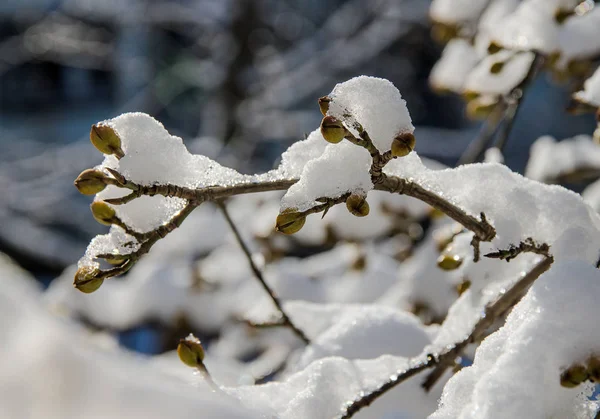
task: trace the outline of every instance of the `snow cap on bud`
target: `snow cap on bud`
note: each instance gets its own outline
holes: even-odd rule
[[[121,147],[121,140],[113,128],[107,125],[92,125],[90,133],[90,140],[95,147],[102,153],[111,155],[114,154],[120,159],[125,155]]]
[[[437,264],[439,268],[443,270],[448,271],[454,270],[460,267],[463,261],[459,255],[454,255],[446,253],[440,255],[437,260]]]
[[[203,347],[200,341],[197,337],[190,333],[186,338],[180,340],[177,348],[177,352],[180,359],[184,364],[190,367],[202,367],[205,354]]]
[[[330,143],[337,144],[343,140],[347,132],[341,121],[332,116],[325,116],[322,120],[320,128],[322,134],[326,141]]]
[[[290,209],[285,210],[277,216],[275,230],[285,234],[293,234],[299,231],[304,225],[307,217],[303,214]]]
[[[74,287],[80,291],[84,293],[91,293],[97,290],[103,283],[103,279],[98,277],[100,270],[96,268],[86,266],[78,269],[75,275],[74,280]]]
[[[349,212],[353,215],[359,217],[363,217],[369,215],[370,208],[365,196],[356,194],[351,194],[346,201],[346,206]]]
[[[588,372],[584,365],[577,364],[570,367],[566,370],[561,373],[560,379],[560,383],[562,387],[572,388],[576,387],[588,379]]]
[[[396,135],[392,142],[391,148],[392,156],[397,157],[403,157],[407,155],[412,152],[415,146],[416,142],[415,136],[411,132],[407,132]]]
[[[80,174],[74,182],[75,186],[81,194],[88,195],[94,195],[100,192],[105,189],[106,185],[106,175],[102,171],[93,169],[87,169],[80,173]]]
[[[91,211],[93,216],[97,222],[101,224],[108,225],[112,225],[114,222],[116,217],[116,213],[114,209],[104,201],[94,201],[90,206]]]
[[[318,102],[320,110],[323,116],[326,116],[329,109],[329,103],[331,102],[331,98],[327,96],[323,96],[318,99]]]

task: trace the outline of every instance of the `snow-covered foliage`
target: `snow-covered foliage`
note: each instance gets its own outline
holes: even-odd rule
[[[107,155],[103,163],[75,183],[79,190],[95,196],[91,213],[111,231],[92,240],[84,256],[43,293],[2,259],[0,269],[9,279],[0,291],[2,326],[9,336],[1,350],[4,375],[0,380],[4,407],[17,417],[274,417],[286,419],[351,417],[456,418],[561,417],[594,418],[600,406],[592,395],[600,376],[589,361],[600,355],[600,341],[594,328],[600,294],[600,191],[594,183],[581,195],[554,184],[578,172],[598,171],[600,155],[589,134],[560,142],[546,136],[535,142],[525,177],[503,165],[502,144],[486,149],[484,162],[448,168],[421,158],[413,150],[420,133],[412,124],[406,102],[390,81],[362,75],[338,85],[319,102],[326,123],[284,152],[278,167],[266,173],[246,176],[203,155],[191,154],[181,141],[148,114],[132,113],[99,123],[92,130],[92,143]],[[545,0],[456,2],[435,0],[430,14],[437,23],[454,27],[460,38],[450,41],[430,80],[438,88],[463,93],[515,110],[529,77],[538,73],[539,56],[563,52],[568,61],[591,57],[597,51],[572,46],[591,29],[592,11],[572,0]],[[174,352],[142,360],[118,348],[113,339],[76,324],[75,317],[102,329],[125,330],[152,320],[165,325],[183,324],[206,337],[205,348],[178,345],[180,364]],[[14,400],[50,385],[52,400],[40,396],[27,406]],[[590,369],[574,377],[564,375],[580,363]],[[581,19],[585,28],[573,27]]]

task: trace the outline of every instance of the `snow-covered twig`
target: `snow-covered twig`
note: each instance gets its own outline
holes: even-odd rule
[[[497,300],[493,303],[487,306],[483,315],[466,338],[439,354],[428,354],[426,359],[420,361],[410,368],[395,375],[375,390],[359,398],[350,404],[340,419],[348,419],[363,408],[368,406],[385,393],[408,379],[425,370],[439,365],[440,367],[450,365],[468,345],[482,338],[489,327],[493,324],[495,320],[503,315],[522,298],[523,294],[533,283],[536,279],[549,269],[555,259],[551,256],[547,256],[518,281]]]

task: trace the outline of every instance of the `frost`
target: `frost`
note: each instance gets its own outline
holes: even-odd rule
[[[331,100],[327,114],[335,117],[344,122],[348,129],[358,136],[358,132],[353,125],[355,121],[362,125],[369,134],[374,144],[381,153],[390,149],[392,141],[398,134],[409,132],[413,133],[414,129],[406,104],[397,88],[387,80],[379,78],[364,76],[360,76],[336,85],[330,95]]]
[[[369,173],[371,162],[371,157],[367,150],[345,141],[341,143],[328,145],[323,153],[319,158],[309,161],[304,168],[299,182],[291,186],[283,198],[281,204],[282,209],[294,208],[302,212],[320,203],[315,200],[322,197],[338,197],[348,192],[353,192],[365,195],[373,187]]]
[[[474,364],[455,375],[445,387],[439,410],[429,419],[455,418],[464,419],[471,418],[486,419],[516,417],[540,418],[555,417],[594,418],[591,407],[594,403],[581,396],[582,388],[568,389],[560,386],[560,374],[563,369],[577,362],[584,362],[592,348],[600,348],[600,340],[597,334],[592,332],[593,326],[588,320],[600,316],[596,297],[600,292],[600,273],[592,266],[579,262],[559,263],[537,280],[530,291],[508,316],[505,326],[484,340],[476,353]],[[591,386],[583,386],[584,395],[591,395]]]
[[[463,88],[467,91],[474,92],[486,95],[503,95],[508,93],[522,82],[530,69],[534,59],[534,54],[529,52],[517,53],[510,51],[501,51],[496,54],[488,56],[481,61],[468,75]],[[491,69],[493,65],[498,63],[502,65],[501,70],[497,73],[493,73]]]
[[[573,97],[577,100],[584,103],[591,105],[595,107],[600,107],[600,69],[597,69],[591,77],[587,79],[584,83],[584,89],[575,93]]]

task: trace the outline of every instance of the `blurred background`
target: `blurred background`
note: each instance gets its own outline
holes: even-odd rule
[[[318,126],[321,118],[316,99],[330,92],[336,83],[363,74],[387,78],[395,84],[407,101],[416,129],[418,153],[453,166],[472,137],[476,136],[480,124],[466,120],[460,97],[435,95],[428,86],[428,76],[442,49],[431,40],[427,0],[50,0],[1,0],[0,5],[0,248],[45,284],[82,255],[90,238],[106,229],[94,222],[88,210],[89,197],[80,196],[72,184],[79,172],[100,163],[102,158],[87,139],[91,124],[131,111],[146,112],[162,122],[171,133],[182,137],[192,152],[205,154],[246,174],[272,169],[282,151]],[[544,133],[560,138],[594,131],[594,116],[568,116],[564,111],[570,92],[542,77],[536,81],[525,99],[505,151],[507,165],[522,173],[532,142]]]

